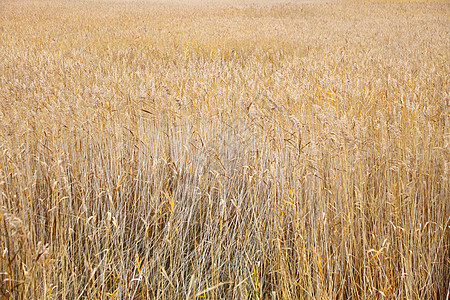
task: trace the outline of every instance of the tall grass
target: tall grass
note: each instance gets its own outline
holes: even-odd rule
[[[449,299],[449,156],[449,2],[393,3],[386,1],[276,5],[173,5],[115,2],[0,2],[0,297],[20,299],[395,299]]]

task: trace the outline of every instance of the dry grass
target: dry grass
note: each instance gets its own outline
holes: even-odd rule
[[[386,1],[273,5],[165,5],[140,2],[0,2],[0,298],[78,299],[449,299],[449,155],[449,2],[393,3]]]

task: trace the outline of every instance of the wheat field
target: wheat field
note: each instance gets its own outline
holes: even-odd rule
[[[0,299],[446,299],[450,298],[450,224],[449,165],[450,1],[316,1],[299,2],[235,0],[118,1],[10,1],[0,0]]]

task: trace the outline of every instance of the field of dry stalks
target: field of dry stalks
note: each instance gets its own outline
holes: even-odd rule
[[[217,2],[154,3],[123,1],[0,1],[0,299],[416,299],[449,299],[450,202],[449,187],[450,2],[386,1],[318,2],[302,4]]]

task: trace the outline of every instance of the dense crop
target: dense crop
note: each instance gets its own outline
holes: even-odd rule
[[[445,299],[449,297],[449,197],[449,40],[450,2],[367,1],[291,4],[192,3],[161,4],[105,1],[14,2],[0,0],[0,298],[111,299]]]

